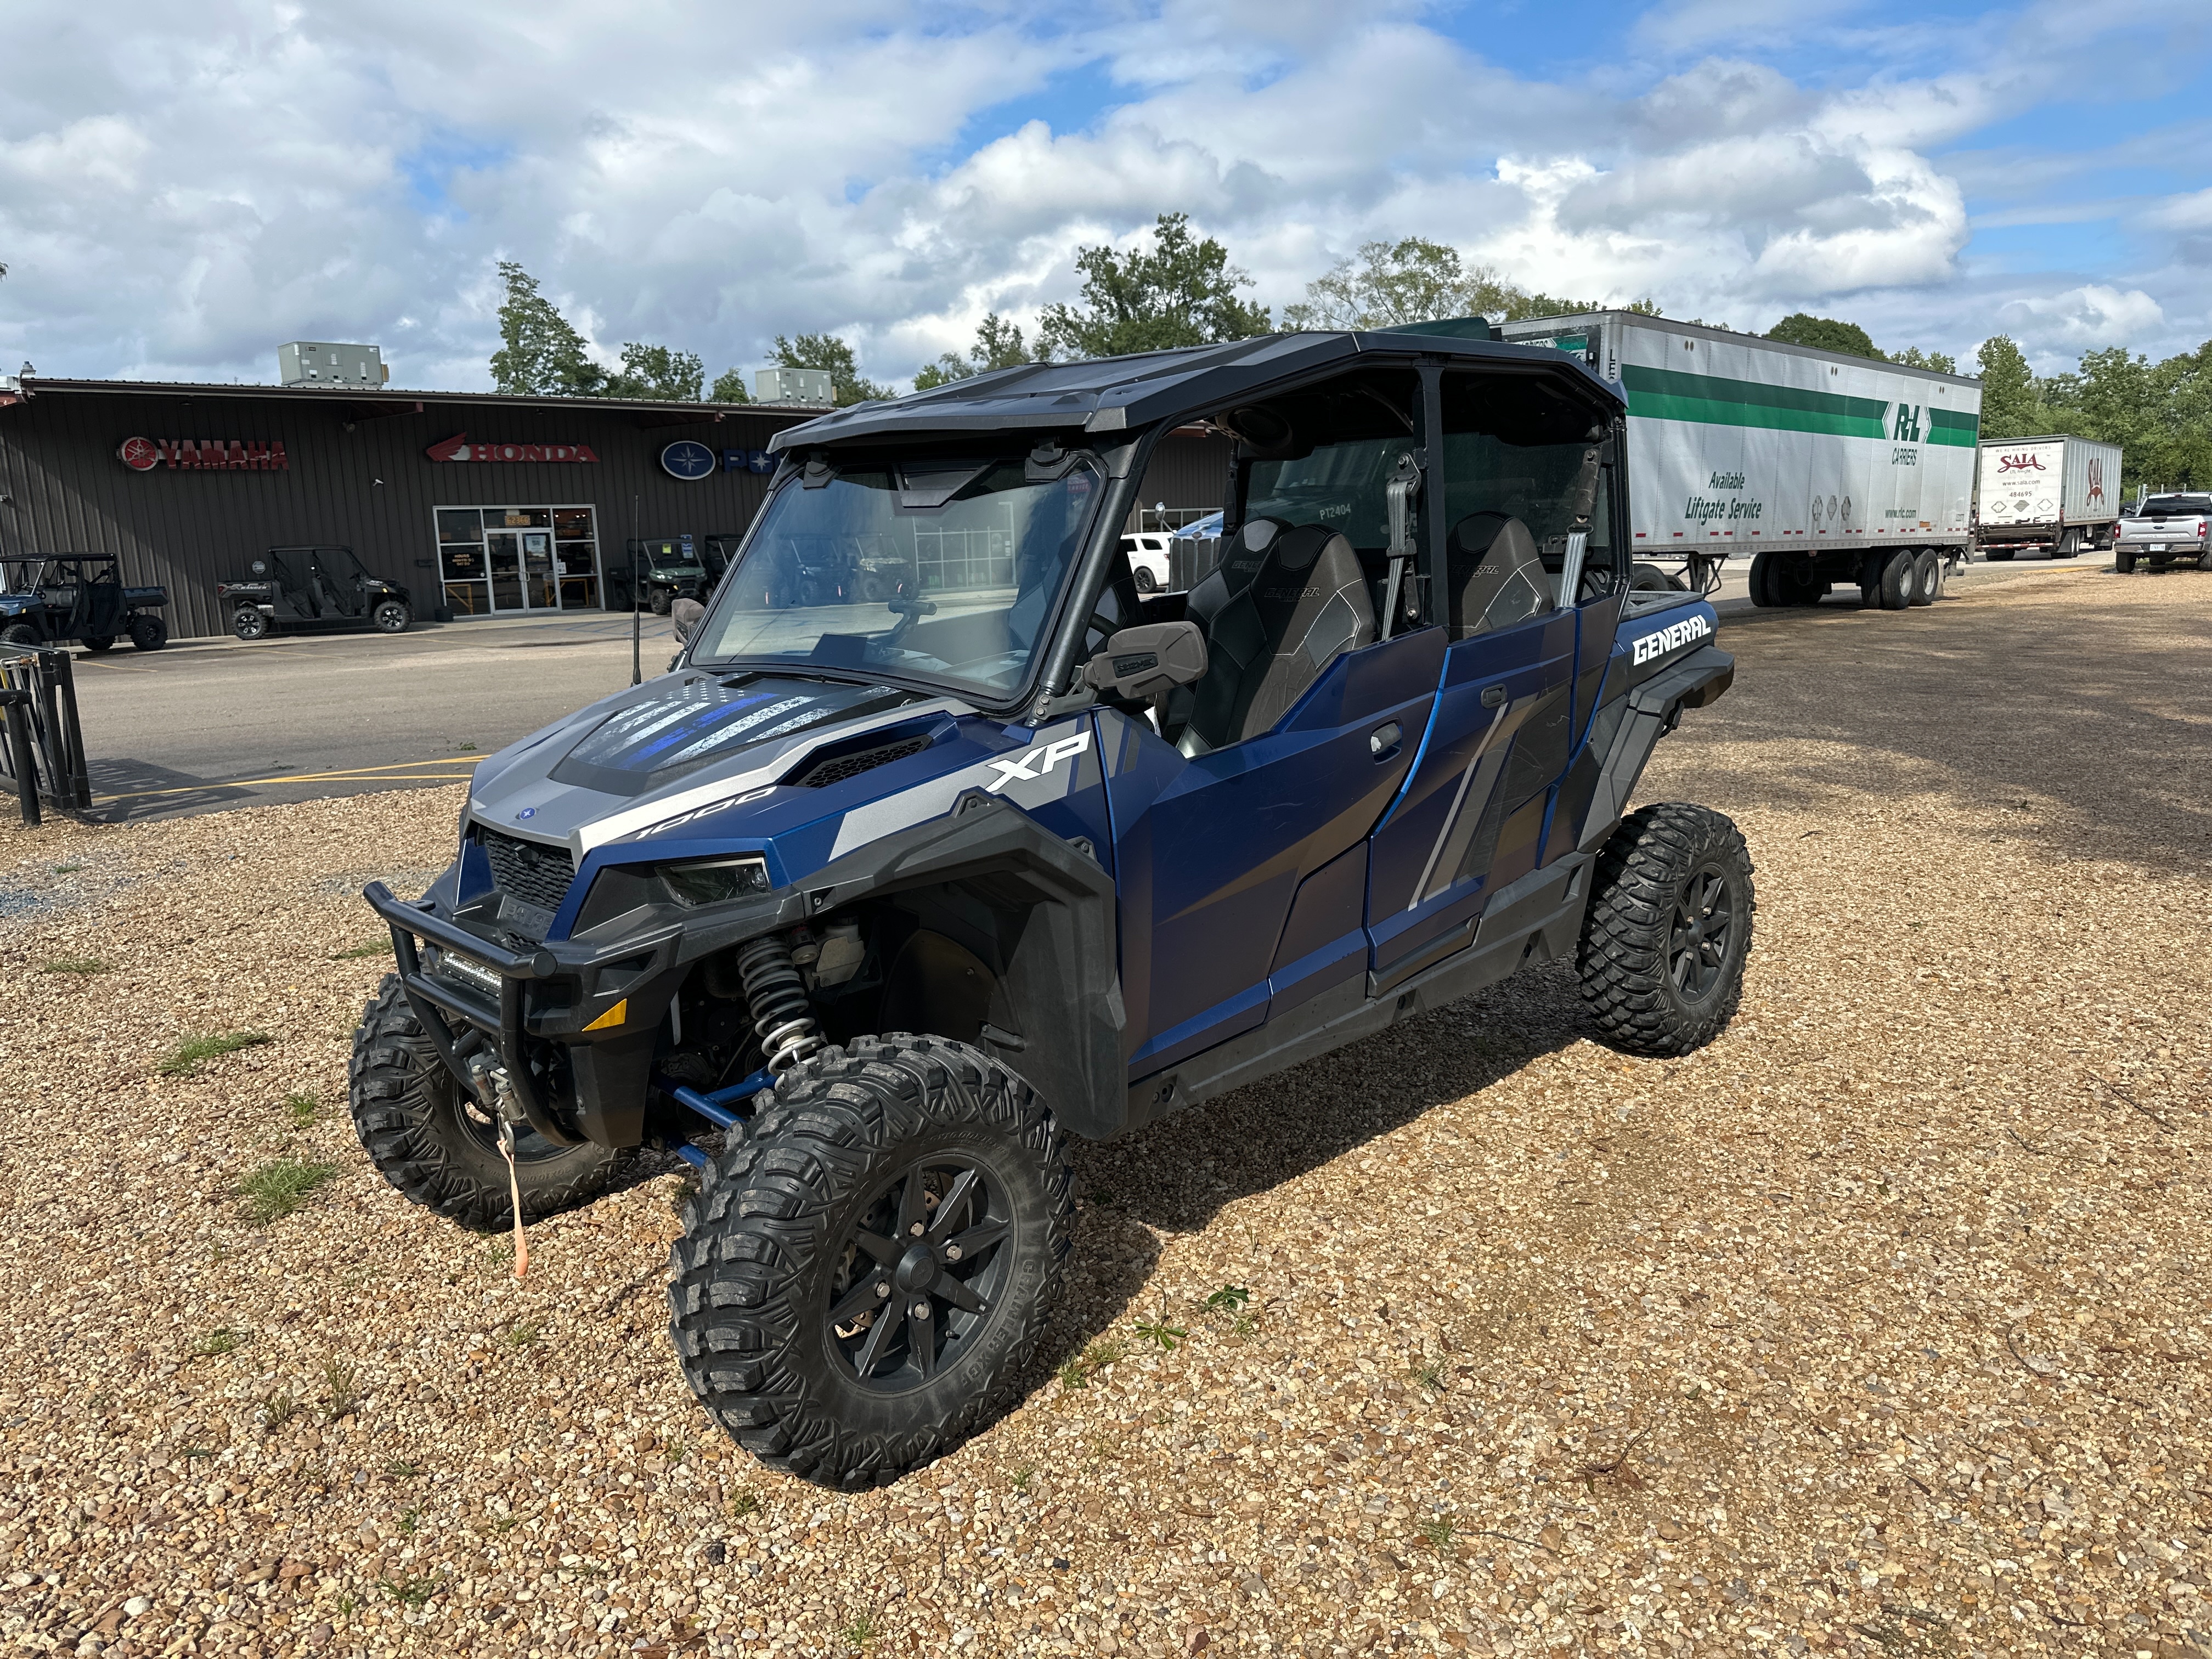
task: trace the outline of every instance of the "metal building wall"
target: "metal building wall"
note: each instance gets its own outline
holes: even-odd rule
[[[423,617],[440,601],[434,507],[586,504],[595,507],[602,568],[621,560],[632,532],[649,537],[743,532],[765,497],[768,478],[746,471],[689,483],[669,477],[657,463],[663,445],[684,437],[718,448],[764,449],[773,433],[808,418],[798,413],[732,412],[721,419],[645,426],[666,413],[424,397],[421,414],[327,391],[293,396],[43,389],[32,381],[29,396],[0,411],[0,554],[88,552],[120,555],[125,583],[166,585],[173,636],[222,634],[214,585],[243,575],[254,552],[271,545],[349,544],[373,573],[410,587]],[[131,436],[283,441],[289,464],[286,471],[129,470],[116,451]],[[464,431],[482,442],[588,444],[601,459],[596,463],[431,462],[425,448]]]
[[[1170,508],[1202,508],[1209,512],[1224,506],[1232,447],[1227,439],[1217,434],[1182,428],[1162,440],[1151,456],[1138,500],[1145,509],[1163,502]]]

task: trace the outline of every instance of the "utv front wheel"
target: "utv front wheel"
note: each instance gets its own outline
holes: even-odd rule
[[[1595,869],[1595,884],[1577,952],[1582,991],[1608,1042],[1628,1052],[1656,1056],[1684,1055],[1710,1042],[1726,1026],[1738,1006],[1754,908],[1753,868],[1742,836],[1729,818],[1709,809],[1680,803],[1647,806],[1625,820],[1601,850]]]
[[[985,1054],[951,1040],[895,1034],[827,1051],[786,1076],[749,1138],[708,1169],[672,1256],[672,1334],[686,1380],[735,1440],[773,1468],[848,1489],[884,1483],[943,1454],[1005,1410],[1048,1322],[1073,1241],[1072,1172],[1066,1135],[1028,1084]]]
[[[357,1135],[374,1166],[403,1196],[475,1231],[496,1231],[514,1224],[507,1164],[500,1150],[497,1122],[465,1091],[440,1059],[408,1001],[397,975],[386,975],[356,1030],[349,1068],[349,1102]],[[526,1224],[583,1204],[599,1196],[627,1169],[635,1153],[592,1144],[557,1146],[526,1127],[516,1133],[515,1173]]]

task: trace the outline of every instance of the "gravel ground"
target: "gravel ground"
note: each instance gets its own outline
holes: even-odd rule
[[[333,878],[438,863],[460,798],[453,789],[260,808],[145,827],[52,826],[0,841],[0,1137],[12,1250],[0,1357],[0,1641],[29,1653],[938,1655],[1445,1652],[2201,1653],[2208,1651],[2207,963],[2212,580],[1996,585],[1911,614],[1765,613],[1729,624],[1738,687],[1662,746],[1645,796],[1705,799],[1739,818],[1759,867],[1759,933],[1741,1015],[1721,1042],[1680,1062],[1630,1061],[1588,1041],[1568,975],[1547,969],[1113,1146],[1085,1149],[1075,1295],[1022,1408],[951,1456],[884,1491],[847,1498],[764,1474],[708,1428],[665,1352],[659,1291],[684,1176],[669,1168],[533,1234],[529,1280],[514,1284],[504,1241],[467,1235],[405,1205],[367,1169],[341,1108],[347,1033],[383,965],[367,913]],[[289,1214],[256,1226],[238,1183],[273,1160],[336,1167]],[[270,1039],[165,1075],[183,1039],[231,1030]]]

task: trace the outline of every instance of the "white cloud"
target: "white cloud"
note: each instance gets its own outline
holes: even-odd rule
[[[2114,344],[2130,345],[2159,330],[2166,319],[2159,301],[2140,289],[2124,290],[2103,284],[2086,284],[2057,295],[2025,296],[2005,304],[1998,313],[2000,321],[2032,347],[2064,347],[2077,351]]]
[[[1878,70],[1814,76],[1692,51],[1772,30],[1771,11],[1743,0],[1682,0],[1652,11],[1634,32],[1642,60],[1565,77],[1514,71],[1434,33],[1420,0],[1354,9],[1320,0],[1120,0],[1079,17],[991,0],[966,13],[922,14],[890,0],[717,9],[656,0],[616,10],[570,0],[497,10],[404,0],[367,9],[326,0],[210,0],[185,12],[144,0],[88,9],[27,0],[10,31],[10,96],[0,116],[0,354],[30,355],[48,372],[267,378],[281,340],[322,336],[380,340],[408,384],[485,384],[498,258],[520,258],[612,358],[623,339],[658,339],[702,351],[710,369],[757,363],[769,335],[825,327],[853,333],[878,379],[964,343],[986,309],[1032,322],[1040,306],[1072,294],[1078,245],[1131,237],[1163,210],[1186,210],[1258,278],[1256,296],[1278,306],[1365,238],[1423,233],[1547,291],[1620,300],[1652,293],[1677,310],[1750,325],[1802,307],[1862,316],[1884,337],[1958,349],[2007,303],[2053,349],[2082,330],[2171,331],[2212,214],[2212,195],[2179,191],[2140,221],[2170,273],[2021,275],[1976,263],[1963,182],[1940,148],[2030,106],[2068,74],[2069,9],[2045,3],[1979,36],[1956,20],[1885,26]],[[1118,86],[1122,102],[1066,131],[1037,121],[994,128],[992,110],[1020,100],[1049,107],[1057,76]],[[1861,7],[1836,0],[1798,26],[1873,39]],[[2113,0],[2128,15],[2165,15],[2172,0]]]

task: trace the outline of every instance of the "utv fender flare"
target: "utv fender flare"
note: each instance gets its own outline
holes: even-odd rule
[[[811,914],[822,915],[847,903],[926,887],[952,886],[1021,919],[1001,985],[1022,1042],[998,1055],[1039,1091],[1062,1126],[1085,1139],[1107,1139],[1124,1127],[1127,1105],[1121,1034],[1126,1020],[1119,979],[1116,894],[1112,877],[1082,850],[1046,830],[1012,804],[975,790],[962,795],[948,816],[890,835],[823,867],[801,883]]]
[[[1619,823],[1658,738],[1677,724],[1683,708],[1706,707],[1726,693],[1734,681],[1733,655],[1707,645],[1668,665],[1625,694],[1626,710],[1602,763],[1577,850],[1589,853],[1601,846]]]

